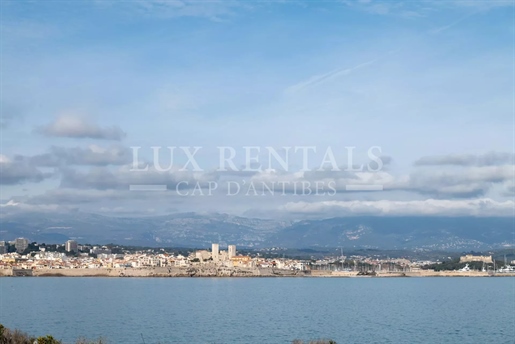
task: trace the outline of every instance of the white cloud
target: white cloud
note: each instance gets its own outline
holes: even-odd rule
[[[470,166],[480,166],[499,165],[509,163],[513,164],[515,161],[515,154],[503,152],[489,152],[482,154],[455,154],[431,156],[425,156],[415,161],[415,165],[423,166],[424,165],[447,165]]]
[[[11,161],[7,156],[0,154],[0,163],[3,164],[10,163]]]
[[[115,126],[103,128],[83,117],[75,115],[62,115],[53,122],[45,126],[37,128],[36,131],[47,136],[79,138],[87,138],[109,140],[122,140],[126,135],[119,127]]]
[[[103,147],[96,145],[91,145],[87,148],[77,147],[72,148],[52,146],[49,153],[42,154],[30,157],[30,161],[37,166],[43,166],[54,167],[76,165],[92,165],[96,166],[119,165],[129,164],[132,160],[132,154],[129,148],[118,145],[107,147]]]
[[[50,204],[30,204],[22,202],[18,202],[13,200],[10,200],[5,203],[0,204],[0,209],[2,209],[0,217],[11,214],[15,213],[32,212],[47,212],[51,213],[55,212],[64,211],[77,210],[66,205]]]
[[[290,86],[284,92],[288,94],[293,94],[307,88],[322,84],[329,81],[339,77],[348,75],[357,70],[372,64],[378,59],[373,60],[364,62],[349,68],[342,68],[336,69],[326,73],[313,76],[306,80]]]
[[[511,200],[502,202],[495,201],[487,198],[485,199],[463,200],[441,200],[429,199],[421,201],[393,201],[389,200],[369,201],[340,201],[304,202],[289,202],[280,209],[290,213],[295,213],[307,215],[312,214],[323,214],[327,216],[358,215],[406,216],[413,215],[463,216],[513,216],[515,207],[515,202]]]
[[[181,171],[177,166],[168,171],[159,171],[154,168],[149,167],[147,171],[134,171],[132,165],[125,165],[115,169],[111,169],[104,167],[95,167],[86,172],[72,169],[62,169],[61,187],[68,188],[106,190],[129,190],[130,185],[165,185],[172,190],[176,188],[193,188],[198,184],[205,187],[211,181],[216,181],[219,177],[217,173],[211,172],[203,172]]]

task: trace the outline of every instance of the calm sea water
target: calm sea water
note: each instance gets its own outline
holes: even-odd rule
[[[515,343],[515,278],[0,278],[0,322],[8,327],[21,329],[34,335],[51,334],[69,343],[82,336],[90,338],[104,337],[111,343],[288,343],[297,338],[304,339],[331,338],[340,343]]]

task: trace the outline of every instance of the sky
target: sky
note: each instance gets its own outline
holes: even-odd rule
[[[515,9],[512,1],[170,1],[1,1],[0,23],[0,204],[2,216],[31,212],[88,212],[114,216],[143,216],[185,212],[217,212],[265,218],[318,218],[360,215],[513,216],[515,205],[515,120]],[[221,153],[232,162],[221,164]]]

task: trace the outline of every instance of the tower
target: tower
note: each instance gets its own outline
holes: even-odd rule
[[[74,240],[67,240],[65,244],[65,250],[68,252],[78,252],[78,245],[76,241]]]
[[[228,245],[228,253],[229,259],[235,257],[236,255],[236,245]]]
[[[213,261],[218,262],[219,260],[219,244],[217,243],[212,243],[212,257]]]
[[[28,248],[29,243],[27,239],[23,238],[17,238],[15,241],[15,248],[18,253],[20,253],[24,251]]]

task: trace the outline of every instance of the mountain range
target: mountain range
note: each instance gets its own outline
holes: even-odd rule
[[[32,241],[51,243],[62,243],[69,239],[76,239],[79,243],[102,244],[113,243],[123,245],[159,247],[185,247],[208,248],[212,242],[218,242],[223,246],[229,244],[250,248],[278,247],[291,248],[330,248],[334,247],[351,248],[403,249],[450,250],[481,250],[514,246],[515,239],[515,222],[513,218],[505,217],[437,217],[433,216],[419,217],[342,217],[293,221],[249,218],[217,213],[211,214],[186,213],[147,217],[113,217],[77,212],[52,214],[36,213],[28,213],[5,216],[0,219],[0,240],[12,240],[17,237],[25,237]]]

